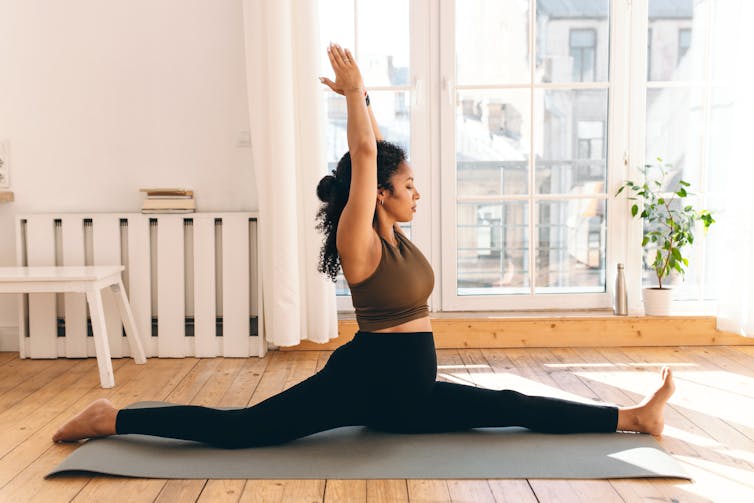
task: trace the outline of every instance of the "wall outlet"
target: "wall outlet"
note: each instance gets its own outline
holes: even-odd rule
[[[0,189],[6,188],[10,188],[9,165],[9,149],[7,140],[0,140]]]

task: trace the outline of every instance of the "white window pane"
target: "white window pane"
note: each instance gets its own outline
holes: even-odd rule
[[[742,2],[751,0],[726,0],[713,2],[713,20],[711,30],[711,49],[710,53],[711,65],[711,80],[716,81],[721,81],[725,83],[730,83],[750,69],[751,65],[741,57],[743,35],[742,30],[749,29],[750,20],[746,18],[742,8]],[[742,23],[741,19],[746,19]]]
[[[462,295],[529,294],[528,241],[528,203],[524,201],[489,203],[458,203],[457,208],[458,227],[457,232],[457,294]]]
[[[605,258],[606,248],[605,201],[601,199],[575,199],[564,201],[540,201],[537,205],[537,224],[535,229],[537,241],[536,256],[536,293],[596,293],[605,291]]]
[[[651,88],[647,90],[646,107],[646,163],[653,164],[658,157],[671,164],[681,178],[692,184],[692,190],[702,190],[699,185],[700,175],[700,162],[704,138],[704,119],[703,90],[699,88],[665,88],[657,89]]]
[[[609,64],[610,25],[609,20],[609,0],[574,0],[567,2],[556,0],[537,0],[536,82],[604,82],[608,80]]]
[[[406,91],[370,91],[370,101],[381,132],[385,139],[402,147],[410,157],[410,93]],[[347,134],[347,111],[345,98],[332,92],[325,91],[325,109],[327,120],[326,136],[327,144],[326,154],[328,162],[336,162],[348,151]]]
[[[358,24],[357,28],[358,46],[357,56],[366,86],[408,85],[410,81],[409,68],[409,2],[405,0],[358,0]]]
[[[321,49],[320,53],[321,63],[321,68],[324,75],[329,75],[334,80],[330,63],[326,52],[326,48],[330,42],[336,43],[353,51],[354,47],[354,0],[319,0],[320,43]]]
[[[526,194],[528,190],[528,160],[530,148],[529,136],[530,128],[530,92],[526,90],[508,90],[495,92],[460,92],[457,99],[456,116],[456,151],[458,196],[483,195]]]
[[[707,2],[703,0],[690,0],[669,2],[665,0],[649,0],[648,10],[650,34],[652,38],[648,43],[651,53],[647,56],[651,64],[648,72],[650,81],[698,80],[703,78],[706,27],[707,23]]]
[[[736,171],[731,168],[736,161],[730,154],[735,151],[731,142],[735,100],[732,88],[722,88],[713,88],[711,94],[711,102],[710,119],[708,135],[709,139],[709,145],[707,153],[706,177],[707,185],[706,189],[713,193],[719,193],[725,190],[727,186],[729,173]]]
[[[455,9],[456,21],[456,65],[457,79],[460,84],[480,84],[523,83],[530,81],[530,56],[528,47],[530,4],[527,0],[513,1],[487,0],[457,0]]]
[[[607,173],[607,154],[605,147],[608,101],[608,90],[546,90],[538,89],[535,95],[535,110],[540,126],[535,125],[535,172],[537,192],[545,194],[604,193]]]
[[[711,225],[706,235],[701,231],[696,234],[696,241],[705,247],[705,255],[704,272],[705,282],[703,290],[703,300],[718,299],[720,295],[720,289],[725,287],[728,274],[724,269],[727,269],[724,258],[729,252],[729,245],[721,234],[722,230],[720,223],[721,219],[730,217],[730,213],[725,213],[727,194],[714,194],[707,197],[707,209],[711,210],[717,222]]]
[[[411,93],[407,91],[370,91],[371,106],[381,132],[384,139],[401,146],[406,152],[410,159],[410,109]]]

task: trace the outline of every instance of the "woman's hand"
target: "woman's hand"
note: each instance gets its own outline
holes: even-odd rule
[[[359,68],[349,50],[341,48],[338,44],[330,44],[327,49],[328,56],[335,75],[335,82],[324,77],[320,77],[320,81],[338,94],[344,95],[348,92],[358,92],[362,94],[365,92],[363,81]]]

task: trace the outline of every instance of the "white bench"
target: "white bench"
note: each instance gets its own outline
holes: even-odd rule
[[[20,267],[0,267],[0,293],[48,293],[71,292],[85,293],[91,316],[94,339],[101,384],[103,388],[110,388],[115,385],[101,293],[102,288],[109,287],[113,293],[135,362],[140,365],[146,362],[144,350],[138,335],[129,303],[121,279],[122,264],[115,266],[56,266]],[[24,334],[20,334],[20,343],[24,344]]]

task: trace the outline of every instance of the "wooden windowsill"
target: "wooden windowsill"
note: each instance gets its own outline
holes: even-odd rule
[[[746,338],[738,335],[717,330],[715,317],[707,315],[679,315],[662,317],[644,316],[616,316],[610,311],[571,311],[567,312],[485,313],[430,313],[436,348],[577,347],[707,346],[723,345],[754,345],[754,338]],[[344,313],[338,322],[340,336],[324,344],[305,341],[282,350],[333,350],[351,340],[359,328],[352,313]]]

